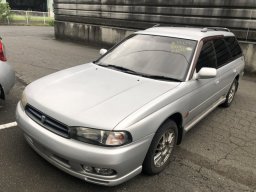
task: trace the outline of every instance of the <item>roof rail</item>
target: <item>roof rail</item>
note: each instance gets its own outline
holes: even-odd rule
[[[156,24],[151,27],[159,27],[160,25],[161,24]]]
[[[178,25],[173,24],[175,25],[171,24],[154,24],[152,27],[152,28],[157,27],[191,27],[193,26],[181,25],[176,24]]]
[[[206,32],[210,30],[219,31],[225,31],[229,32],[231,31],[227,28],[221,27],[206,27],[202,29],[201,32]]]

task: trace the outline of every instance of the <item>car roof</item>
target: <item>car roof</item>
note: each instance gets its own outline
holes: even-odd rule
[[[200,40],[206,37],[216,36],[220,35],[227,36],[233,36],[235,35],[226,28],[222,28],[218,27],[214,28],[212,27],[206,28],[202,28],[182,27],[172,27],[162,26],[160,27],[154,27],[141,31],[136,32],[136,34],[159,35],[157,36],[161,36],[172,37],[187,39],[200,41],[198,40]]]

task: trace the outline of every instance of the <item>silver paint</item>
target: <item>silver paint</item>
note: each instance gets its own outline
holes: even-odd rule
[[[142,164],[155,133],[164,121],[174,114],[180,114],[182,118],[181,127],[185,133],[212,110],[224,101],[230,87],[235,77],[243,72],[245,60],[241,57],[216,70],[216,74],[207,79],[189,78],[193,72],[191,67],[184,82],[173,82],[150,79],[101,67],[91,63],[67,69],[45,77],[32,83],[25,89],[26,101],[31,105],[51,117],[69,126],[76,126],[107,130],[125,130],[131,133],[133,140],[130,144],[118,147],[105,147],[88,144],[71,139],[64,138],[46,130],[27,116],[22,105],[18,103],[16,114],[18,124],[24,132],[27,141],[40,155],[65,172],[87,181],[103,185],[117,185],[140,173],[142,169]],[[212,31],[204,33],[198,30],[175,32],[158,27],[137,33],[144,34],[171,36],[194,39],[200,42],[202,38],[219,34],[233,36],[231,32],[224,32]],[[82,165],[115,169],[118,175],[110,176],[102,176],[83,172]],[[66,159],[70,164],[66,164],[59,159]]]

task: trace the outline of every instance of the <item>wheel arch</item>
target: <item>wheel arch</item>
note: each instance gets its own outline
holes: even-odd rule
[[[235,78],[236,81],[237,79],[237,84],[236,91],[237,91],[239,84],[240,75],[238,74]]]
[[[6,100],[5,99],[5,95],[4,90],[1,84],[0,85],[0,99]]]
[[[183,135],[183,119],[181,113],[177,112],[171,115],[166,119],[163,122],[160,126],[161,127],[166,121],[170,121],[171,120],[175,122],[178,128],[178,132],[177,145],[181,143]]]
[[[239,74],[234,78],[238,81],[239,81],[240,75]]]

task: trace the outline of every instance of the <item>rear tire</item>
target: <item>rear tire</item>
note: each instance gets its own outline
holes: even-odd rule
[[[226,108],[230,106],[232,103],[234,99],[236,92],[238,88],[238,82],[236,78],[231,85],[231,86],[226,97],[226,98],[225,102],[220,106],[225,107],[226,107]]]
[[[177,125],[174,121],[170,120],[166,122],[157,130],[157,131],[152,141],[144,161],[143,164],[143,172],[146,174],[150,175],[154,175],[159,173],[164,170],[166,166],[170,163],[170,160],[171,154],[173,150],[177,143],[178,133],[178,129]]]

